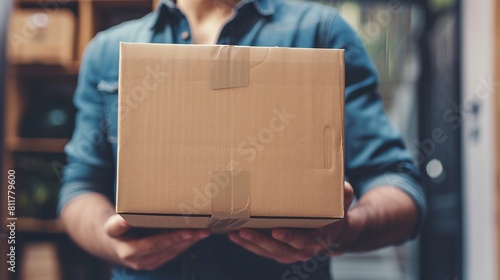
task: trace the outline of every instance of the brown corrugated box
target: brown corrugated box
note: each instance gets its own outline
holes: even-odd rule
[[[15,9],[13,15],[8,36],[8,56],[11,61],[21,63],[31,63],[62,64],[71,63],[74,59],[75,17],[73,13],[67,9],[60,9],[56,11],[48,11],[41,9]]]
[[[319,227],[343,218],[344,152],[344,50],[193,45],[147,44],[122,43],[120,55],[117,199],[116,211],[133,226],[167,228],[210,228],[226,230],[241,227],[262,228],[285,227]]]

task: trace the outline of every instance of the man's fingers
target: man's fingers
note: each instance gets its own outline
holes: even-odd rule
[[[181,230],[175,230],[177,231],[163,233],[149,237],[146,237],[141,240],[143,244],[139,244],[140,247],[144,248],[148,255],[150,253],[160,252],[181,242],[194,243],[209,236],[211,231],[207,230],[192,230],[185,229]]]
[[[270,255],[281,258],[286,257],[294,259],[296,261],[301,260],[307,258],[307,257],[304,253],[297,250],[286,243],[277,240],[267,235],[254,230],[246,229],[241,229],[239,232],[240,237],[248,242],[252,243],[268,252]]]
[[[209,236],[209,230],[176,230],[178,231],[167,233],[161,233],[153,236],[140,238],[141,239],[132,239],[122,240],[123,247],[119,255],[120,258],[130,267],[137,270],[146,269],[152,269],[174,258],[195,243]]]
[[[272,259],[281,263],[288,264],[294,263],[301,260],[297,258],[292,255],[275,255],[271,254],[265,250],[261,247],[252,242],[246,240],[240,237],[241,236],[237,233],[232,233],[228,234],[230,240],[241,246],[247,250],[261,256]]]
[[[242,238],[241,238],[237,232],[233,232],[228,234],[228,238],[235,243],[256,254],[264,257],[271,258],[272,258],[270,254],[266,251],[253,243],[249,242]]]
[[[277,240],[288,244],[296,249],[301,250],[305,248],[309,245],[311,238],[309,235],[311,233],[298,230],[280,229],[273,229],[272,232],[272,237]]]
[[[155,252],[144,256],[137,257],[132,261],[141,269],[152,270],[175,258],[180,254],[192,246],[197,242],[204,238],[196,236],[190,240],[182,241],[159,252]]]
[[[110,237],[117,238],[124,235],[131,227],[130,226],[120,215],[116,214],[115,214],[108,219],[105,225],[105,230],[106,232]]]
[[[344,192],[344,204],[345,210],[349,209],[350,206],[354,198],[354,191],[352,186],[349,182],[345,181]]]
[[[167,256],[173,255],[174,253],[173,247],[170,247],[163,251],[159,252],[150,253],[145,255],[137,255],[132,258],[128,259],[129,266],[136,270],[148,269],[146,268],[151,267],[158,261],[158,260],[163,259]]]

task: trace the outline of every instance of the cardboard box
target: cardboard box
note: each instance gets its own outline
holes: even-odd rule
[[[122,43],[120,56],[117,197],[116,211],[133,226],[176,228],[209,228],[227,230],[240,227],[259,228],[290,227],[307,228],[320,227],[343,218],[344,150],[344,50],[195,45],[141,44]]]
[[[42,9],[15,9],[13,15],[10,25],[10,30],[8,36],[8,56],[11,61],[21,63],[65,64],[74,61],[74,56],[75,16],[69,9],[59,9],[56,11],[49,11],[47,12]]]

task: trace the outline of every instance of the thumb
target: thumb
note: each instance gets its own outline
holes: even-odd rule
[[[354,191],[352,186],[349,182],[345,181],[344,190],[344,207],[346,211],[348,210],[354,198]]]
[[[108,219],[105,225],[105,231],[110,237],[117,238],[122,236],[130,229],[130,225],[119,215],[115,214]]]

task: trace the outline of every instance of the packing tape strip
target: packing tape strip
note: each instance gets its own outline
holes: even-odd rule
[[[211,181],[214,192],[212,199],[212,215],[208,223],[208,227],[217,232],[222,232],[236,229],[245,223],[250,219],[250,177],[248,171],[240,170],[236,170],[232,171],[211,171]]]
[[[213,90],[239,87],[249,87],[250,57],[250,47],[239,47],[224,45],[222,46],[213,46],[211,50],[210,69],[211,70],[210,77],[210,85]]]

